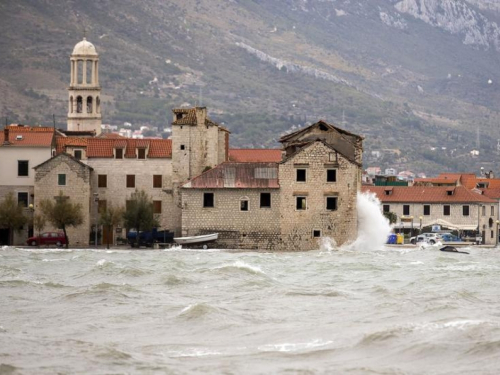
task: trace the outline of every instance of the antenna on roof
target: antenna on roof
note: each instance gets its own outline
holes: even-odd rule
[[[200,87],[199,92],[199,107],[202,107],[202,87]]]
[[[84,39],[86,39],[87,31],[86,27],[84,25],[83,31],[83,35]]]

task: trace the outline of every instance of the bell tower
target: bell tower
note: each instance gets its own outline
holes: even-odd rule
[[[69,90],[69,101],[67,127],[69,131],[95,131],[96,135],[101,134],[101,88],[99,84],[99,57],[93,44],[87,41],[84,36],[83,40],[76,44],[70,57],[71,71],[71,76]]]

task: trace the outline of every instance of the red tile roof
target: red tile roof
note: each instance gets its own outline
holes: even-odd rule
[[[229,161],[235,162],[248,163],[266,162],[277,163],[282,160],[282,151],[279,149],[229,149]]]
[[[114,158],[114,148],[125,148],[125,158],[137,158],[137,148],[144,148],[148,149],[147,158],[171,158],[172,154],[172,147],[171,140],[157,139],[145,139],[115,138],[87,138],[65,137],[57,137],[57,153],[65,152],[67,146],[79,146],[88,148],[86,154],[88,158]]]
[[[20,125],[10,125],[0,132],[0,147],[51,147],[54,134],[54,129],[50,127],[35,127]],[[4,144],[5,140],[5,130],[8,131],[9,144]]]
[[[260,189],[267,188],[279,188],[278,175],[278,163],[239,163],[225,162],[202,174],[194,178],[182,186],[185,188],[211,189],[220,188],[226,188],[247,189],[256,188]]]
[[[374,192],[379,200],[384,203],[449,203],[496,203],[496,201],[483,195],[473,192],[465,187],[459,186],[453,188],[453,195],[447,195],[451,187],[421,186],[402,187],[396,186],[392,187],[376,186],[362,186],[362,192]],[[388,195],[385,193],[386,189],[392,192]]]

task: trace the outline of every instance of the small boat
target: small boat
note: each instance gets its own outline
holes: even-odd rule
[[[460,251],[456,248],[456,247],[448,245],[441,248],[440,247],[440,251],[446,252],[459,253],[465,254],[469,254],[468,252]]]
[[[206,244],[215,241],[218,239],[218,233],[211,233],[213,234],[195,236],[187,237],[180,237],[174,238],[174,240],[177,244],[184,245],[201,245],[205,244],[202,248],[207,248]]]

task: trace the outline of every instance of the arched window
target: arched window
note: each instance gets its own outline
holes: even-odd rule
[[[76,112],[78,113],[82,113],[83,100],[81,96],[78,96],[77,99],[76,106],[77,104]]]
[[[96,113],[100,113],[100,99],[98,95],[96,98]]]
[[[87,99],[87,113],[92,113],[93,102],[93,98],[90,96],[88,96]]]
[[[69,108],[70,113],[73,113],[74,110],[73,103],[74,105],[73,100],[73,96],[71,96],[70,99],[70,110]]]

